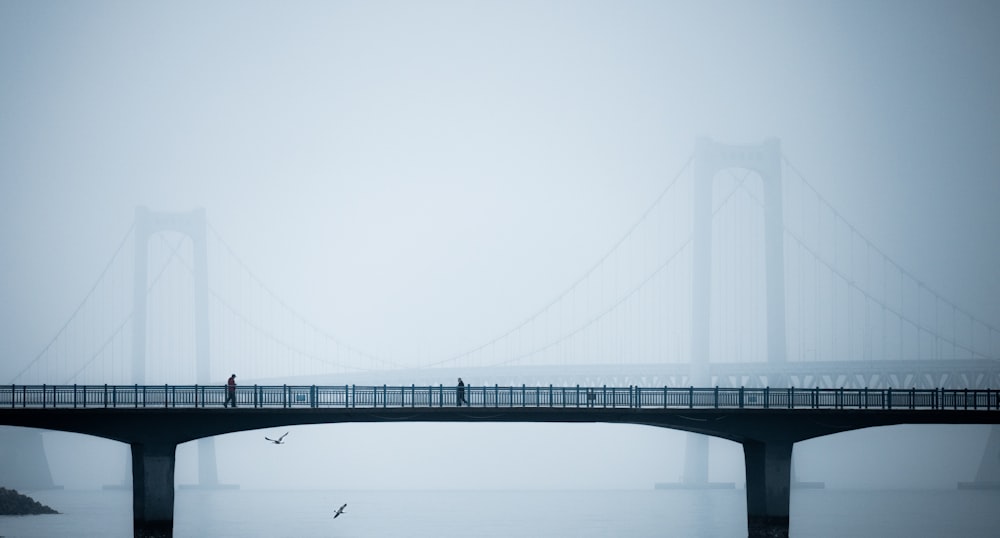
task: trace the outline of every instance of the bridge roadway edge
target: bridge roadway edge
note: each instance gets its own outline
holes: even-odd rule
[[[28,427],[93,435],[129,444],[132,450],[134,535],[138,537],[172,536],[174,492],[174,468],[176,445],[204,437],[279,426],[329,424],[352,422],[503,422],[614,423],[653,426],[709,435],[741,443],[744,449],[747,483],[748,537],[788,536],[791,454],[795,442],[834,433],[871,427],[904,424],[1000,424],[1000,412],[977,410],[728,409],[525,407],[464,408],[458,407],[388,408],[187,408],[181,409],[133,408],[0,409],[0,425]]]

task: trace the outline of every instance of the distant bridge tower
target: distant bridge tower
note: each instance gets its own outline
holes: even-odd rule
[[[710,386],[712,381],[709,377],[712,259],[713,181],[718,172],[733,168],[741,168],[755,171],[761,177],[764,197],[765,277],[766,297],[767,360],[771,365],[787,362],[786,343],[781,155],[779,139],[772,138],[759,145],[727,145],[718,143],[708,138],[699,138],[694,158],[693,197],[693,258],[691,360],[691,384],[695,386]],[[694,487],[708,485],[708,437],[689,433],[686,448],[683,485]],[[777,385],[785,383],[785,379],[769,379],[767,383]]]
[[[149,241],[154,234],[165,230],[184,234],[192,240],[193,247],[194,285],[196,384],[211,384],[209,333],[207,243],[205,210],[201,208],[187,212],[175,213],[153,212],[140,205],[135,212],[134,242],[135,246],[133,307],[132,370],[135,383],[146,384],[147,300]],[[218,485],[218,479],[213,437],[199,440],[199,485],[211,487]]]

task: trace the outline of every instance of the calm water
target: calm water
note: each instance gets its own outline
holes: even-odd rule
[[[179,490],[176,496],[175,537],[404,537],[610,537],[737,537],[746,535],[744,491],[740,490],[690,491],[648,490],[628,491],[341,491]],[[1000,535],[1000,491],[900,491],[795,490],[791,502],[791,535],[796,537],[893,536],[928,537],[992,537]],[[130,491],[43,491],[30,493],[34,498],[64,513],[41,516],[0,516],[0,535],[7,537],[131,537]],[[347,502],[346,513],[335,520],[331,517],[336,507]]]

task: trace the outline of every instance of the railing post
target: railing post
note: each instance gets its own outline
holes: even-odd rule
[[[87,406],[87,385],[84,385],[83,388],[82,401],[83,399],[82,405],[85,409]],[[13,407],[13,403],[12,401],[12,405]]]
[[[73,385],[73,408],[77,408],[77,385],[75,382]]]
[[[665,409],[667,408],[668,392],[667,386],[663,386],[663,408]]]
[[[717,384],[714,388],[714,408],[718,409],[719,407],[719,388]],[[765,395],[766,397],[766,393],[765,391]]]
[[[689,386],[689,408],[693,408],[693,386]]]
[[[108,403],[107,392],[108,386],[105,382],[104,386],[103,395],[103,405],[106,409],[108,407]]]
[[[580,387],[578,383],[576,386],[575,398],[576,402],[576,407],[579,408],[580,406],[580,397],[579,399],[580,393]]]
[[[911,387],[909,397],[909,409],[913,410],[915,407],[915,387]]]
[[[963,392],[963,396],[964,410],[968,410],[968,388],[965,388]]]
[[[883,408],[890,410],[892,409],[892,388],[888,386],[887,392],[885,405],[884,403]]]
[[[738,398],[738,406],[740,409],[744,408],[744,388],[742,385],[739,389]]]
[[[602,386],[602,393],[603,407],[607,408],[607,389],[606,384]]]
[[[138,408],[139,396],[139,392],[138,385],[134,383],[134,408]]]
[[[47,393],[46,386],[44,383],[42,386],[42,407],[45,408],[47,407],[46,394]]]
[[[443,384],[439,384],[439,407],[443,407],[444,402],[443,393]]]

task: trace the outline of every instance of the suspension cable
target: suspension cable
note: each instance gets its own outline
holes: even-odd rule
[[[111,258],[102,271],[84,298],[57,332],[55,335],[33,359],[20,371],[13,377],[13,381],[16,381],[29,370],[41,359],[66,330],[69,325],[73,322],[77,315],[85,306],[111,267],[126,244],[129,237],[134,230],[134,222],[125,234]]]

